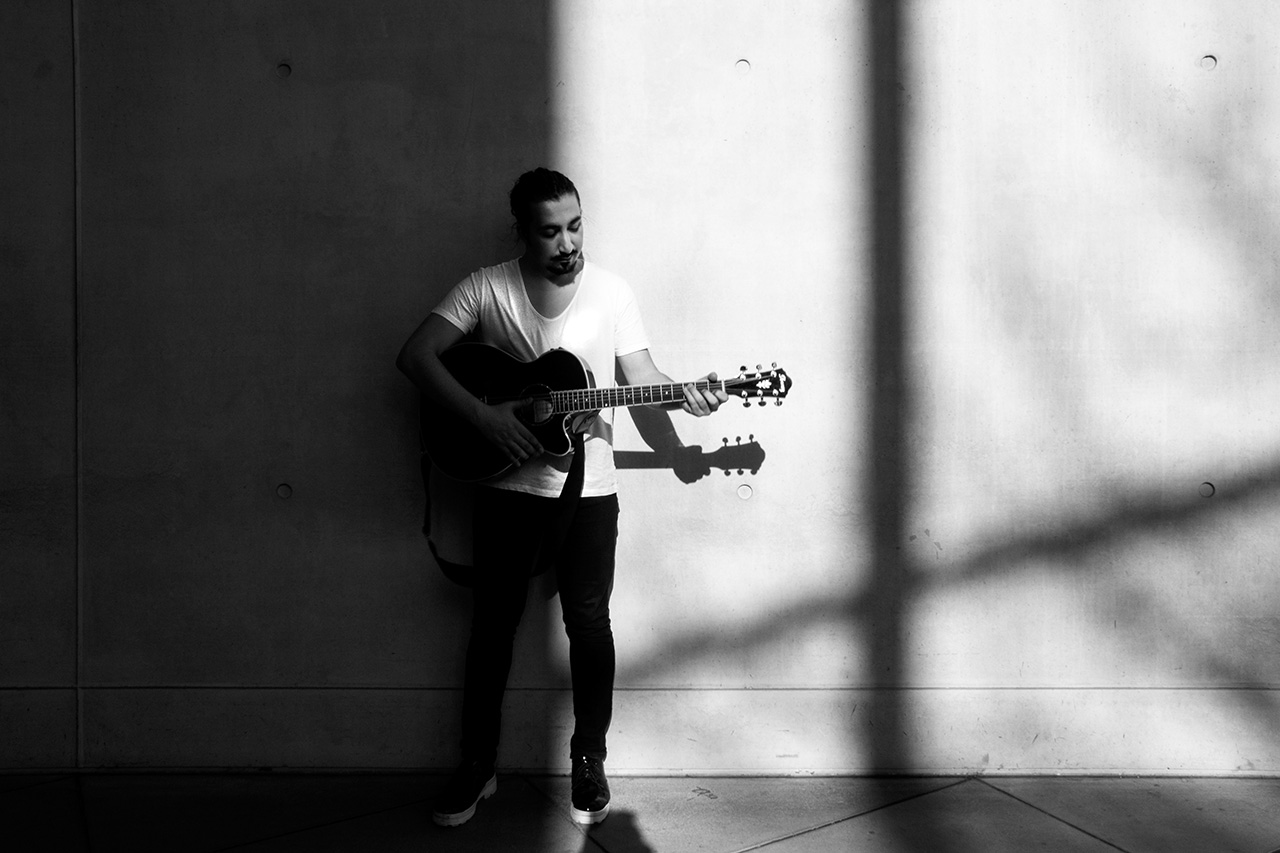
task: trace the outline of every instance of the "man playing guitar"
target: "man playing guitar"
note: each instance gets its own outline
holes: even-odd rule
[[[404,344],[396,364],[435,405],[469,425],[513,465],[476,491],[474,525],[474,610],[466,660],[463,708],[462,763],[433,804],[433,820],[446,827],[469,821],[479,801],[496,791],[495,767],[500,726],[500,708],[511,664],[515,631],[524,609],[530,575],[548,547],[554,549],[557,580],[569,646],[575,725],[571,741],[573,818],[580,823],[597,823],[609,814],[610,794],[603,767],[611,715],[615,657],[609,610],[615,564],[618,506],[612,446],[612,409],[606,409],[582,425],[585,431],[568,457],[549,455],[519,416],[528,400],[481,401],[447,370],[440,356],[470,335],[525,362],[559,347],[578,355],[599,385],[611,385],[618,370],[630,385],[675,384],[655,366],[632,291],[623,279],[598,267],[583,257],[584,228],[579,194],[571,181],[560,173],[541,168],[522,174],[510,192],[510,208],[525,252],[517,259],[476,271],[454,287]],[[714,412],[728,397],[711,374],[683,387],[683,401],[666,405],[703,417]]]

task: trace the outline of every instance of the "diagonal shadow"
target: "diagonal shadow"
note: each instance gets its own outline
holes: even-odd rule
[[[897,587],[902,608],[928,591],[974,586],[993,579],[1015,575],[1020,565],[1049,558],[1077,565],[1079,572],[1093,569],[1086,559],[1090,552],[1141,535],[1167,531],[1171,526],[1189,532],[1196,526],[1212,524],[1221,516],[1280,499],[1280,464],[1276,464],[1215,499],[1196,498],[1169,500],[1162,491],[1134,492],[1116,500],[1113,506],[1090,517],[1010,539],[994,535],[992,544],[977,547],[973,555],[943,571],[925,573],[900,556],[892,564],[900,570]],[[884,604],[884,592],[872,588],[879,578],[874,574],[862,591],[843,597],[822,596],[798,601],[776,610],[746,630],[715,625],[671,636],[647,655],[647,661],[621,669],[619,681],[642,682],[670,670],[673,660],[745,658],[752,649],[771,644],[809,624],[875,623],[876,609]],[[908,682],[883,678],[874,673],[860,687],[905,687]]]
[[[1131,492],[1097,515],[1006,541],[1000,538],[944,572],[925,573],[903,557],[892,564],[903,573],[895,589],[900,615],[928,592],[940,589],[977,586],[993,579],[1016,576],[1023,564],[1050,558],[1080,574],[1097,570],[1089,554],[1129,539],[1176,529],[1193,536],[1197,528],[1211,526],[1226,516],[1280,501],[1280,464],[1275,464],[1215,500],[1196,498],[1169,500],[1163,491]],[[717,661],[750,658],[756,649],[774,645],[808,626],[823,624],[860,626],[865,633],[883,627],[884,592],[869,588],[845,598],[820,597],[799,601],[758,620],[748,629],[712,626],[670,637],[660,648],[650,651],[644,662],[619,671],[619,683],[636,683],[670,670],[674,661],[688,661],[697,657]],[[865,682],[852,687],[876,692],[872,730],[900,742],[910,716],[904,706],[910,683],[900,676],[883,677],[874,658]],[[1220,677],[1241,678],[1242,663],[1239,657],[1187,632],[1180,650],[1188,664]],[[1280,706],[1248,687],[1265,688],[1273,686],[1245,672],[1245,708],[1259,723],[1280,729]],[[1127,583],[1125,594],[1116,606],[1128,612],[1141,611],[1144,619],[1177,622],[1179,615],[1154,601],[1147,592]],[[865,751],[877,774],[910,773],[914,769],[909,752],[891,753],[868,745]],[[979,849],[980,845],[966,847],[966,827],[949,825],[944,814],[932,828],[935,850]],[[893,694],[892,701],[884,701],[884,694]]]

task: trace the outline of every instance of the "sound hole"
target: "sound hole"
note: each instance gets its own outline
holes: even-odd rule
[[[545,424],[555,414],[551,399],[551,390],[548,386],[538,385],[524,389],[524,395],[531,398],[531,403],[524,409],[527,422],[537,425]]]

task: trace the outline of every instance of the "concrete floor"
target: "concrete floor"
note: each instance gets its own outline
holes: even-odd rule
[[[513,851],[722,853],[759,850],[771,853],[878,851],[1150,851],[1154,853],[1269,853],[1280,847],[1280,779],[939,778],[935,779],[797,778],[613,778],[614,812],[605,823],[587,831],[570,822],[567,812],[567,777],[499,775],[499,792],[464,826],[446,831],[431,824],[427,802],[440,777],[413,774],[179,774],[0,775],[0,842],[7,850],[88,851]]]

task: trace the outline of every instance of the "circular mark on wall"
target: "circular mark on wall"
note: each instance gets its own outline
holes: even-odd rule
[[[745,75],[751,71],[751,63],[746,59],[739,59],[735,64],[735,69],[739,75]]]
[[[743,500],[749,500],[753,495],[753,490],[751,486],[745,483],[738,486],[737,491],[738,497]]]
[[[1209,482],[1204,482],[1199,487],[1199,493],[1202,497],[1207,498],[1212,497],[1215,493],[1216,490],[1213,484]]]
[[[1218,62],[1217,57],[1213,55],[1203,55],[1199,61],[1200,67],[1205,70],[1213,70],[1216,66]]]
[[[291,65],[286,62],[280,62],[276,67],[276,73],[279,78],[284,79],[288,78],[291,75],[292,71]]]
[[[286,483],[282,483],[276,487],[276,495],[282,499],[286,499],[290,498],[293,492],[292,487]]]

